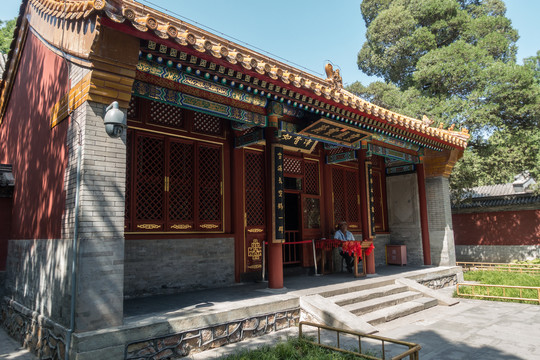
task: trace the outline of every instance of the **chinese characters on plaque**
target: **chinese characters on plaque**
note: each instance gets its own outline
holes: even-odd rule
[[[275,242],[284,242],[285,237],[284,205],[284,194],[283,171],[283,148],[279,146],[272,146],[274,175],[273,179],[274,183],[274,203],[275,225],[274,231],[275,235],[273,238]]]

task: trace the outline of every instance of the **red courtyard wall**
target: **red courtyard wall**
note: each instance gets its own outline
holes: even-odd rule
[[[540,245],[540,210],[524,210],[520,211],[511,211],[491,212],[452,214],[455,242],[456,245]]]
[[[49,50],[29,31],[6,114],[0,127],[0,163],[12,164],[15,181],[10,239],[52,239],[61,237],[62,216],[65,206],[64,175],[67,163],[67,154],[66,139],[68,122],[66,121],[51,130],[49,123],[49,110],[66,92],[69,87],[69,67],[67,62]]]

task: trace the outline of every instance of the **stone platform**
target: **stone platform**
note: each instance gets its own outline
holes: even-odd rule
[[[310,312],[302,308],[302,299],[308,296],[321,294],[326,297],[360,286],[364,288],[375,287],[381,282],[405,278],[434,287],[440,287],[454,283],[461,274],[461,267],[425,267],[421,268],[384,266],[377,269],[378,274],[365,278],[357,279],[351,278],[350,274],[342,273],[320,276],[302,276],[286,277],[284,282],[285,288],[277,290],[268,289],[266,283],[243,284],[221,289],[208,290],[176,295],[152,297],[126,300],[124,310],[126,315],[122,326],[97,331],[75,334],[74,345],[79,359],[139,359],[155,356],[187,355],[280,330],[296,326],[302,316],[309,316]],[[335,321],[342,321],[346,324],[351,322],[340,318],[337,313]]]
[[[225,288],[170,295],[125,300],[123,325],[95,331],[74,334],[72,359],[129,359],[174,358],[188,355],[296,326],[300,320],[306,319],[368,333],[378,332],[377,328],[360,318],[329,303],[330,299],[342,297],[347,293],[359,292],[365,293],[393,282],[409,281],[408,288],[414,290],[411,283],[429,296],[429,290],[453,285],[462,279],[461,267],[413,267],[382,266],[377,268],[377,274],[357,279],[345,272],[321,276],[289,276],[284,279],[284,289],[268,289],[265,282],[241,284]]]

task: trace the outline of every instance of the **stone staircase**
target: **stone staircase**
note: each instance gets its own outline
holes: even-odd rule
[[[373,326],[424,310],[438,305],[440,300],[429,295],[429,290],[423,291],[422,286],[408,286],[409,284],[404,284],[397,280],[392,280],[369,284],[369,285],[346,289],[343,293],[320,294],[327,300],[338,306],[343,310],[355,315],[363,322]]]

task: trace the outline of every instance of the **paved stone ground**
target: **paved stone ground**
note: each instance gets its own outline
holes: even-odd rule
[[[21,347],[15,340],[8,336],[4,329],[0,327],[0,359],[4,360],[36,360],[37,358]]]
[[[460,303],[451,307],[439,306],[377,326],[380,331],[377,335],[421,344],[420,358],[436,360],[495,360],[540,359],[540,306],[533,305],[461,299]],[[264,345],[286,340],[287,336],[297,336],[297,328],[248,341],[234,344],[190,356],[191,360],[216,359],[248,349],[253,349]],[[345,348],[357,348],[357,341],[352,339],[346,340],[342,338],[341,342]],[[386,357],[398,354],[398,349],[386,346]],[[380,354],[380,345],[373,344],[372,350]],[[441,289],[442,292],[451,293],[454,289]]]

